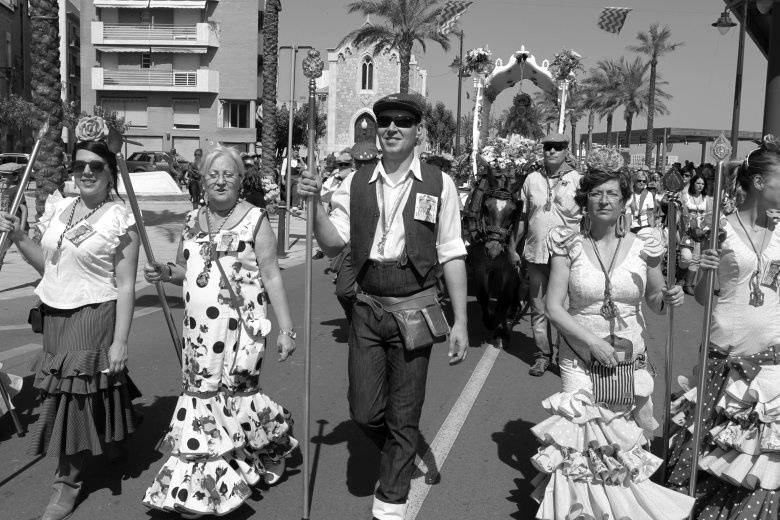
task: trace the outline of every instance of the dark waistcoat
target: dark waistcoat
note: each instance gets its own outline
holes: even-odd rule
[[[370,184],[375,167],[372,163],[355,172],[350,189],[350,226],[352,259],[358,283],[368,292],[387,295],[397,295],[410,294],[434,285],[440,270],[436,249],[443,182],[442,173],[438,168],[421,162],[421,181],[412,175],[412,184],[408,199],[402,211],[405,235],[405,258],[399,259],[396,271],[392,273],[385,270],[381,276],[376,276],[374,264],[368,260],[379,222],[380,214],[376,192],[378,180]],[[433,196],[439,201],[435,224],[414,219],[417,194],[425,194]]]

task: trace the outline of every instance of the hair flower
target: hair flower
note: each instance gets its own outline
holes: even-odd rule
[[[590,170],[596,170],[609,173],[618,171],[623,168],[625,161],[621,153],[617,149],[606,147],[595,147],[587,156],[587,165]]]
[[[77,124],[75,130],[75,136],[79,142],[88,141],[95,141],[106,140],[109,135],[109,127],[104,119],[99,116],[85,116],[80,119]]]

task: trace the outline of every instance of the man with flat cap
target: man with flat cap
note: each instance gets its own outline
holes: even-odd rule
[[[332,197],[330,219],[320,204],[316,203],[314,226],[316,240],[329,256],[337,255],[349,242],[358,288],[357,300],[353,307],[349,339],[349,401],[351,417],[377,445],[381,452],[379,479],[372,508],[373,518],[380,520],[403,520],[419,435],[418,427],[424,399],[428,366],[433,343],[441,341],[449,334],[449,361],[454,365],[466,357],[467,345],[465,246],[461,237],[458,195],[453,181],[436,168],[422,163],[414,149],[420,136],[424,102],[418,95],[394,94],[378,100],[373,107],[382,154],[381,161],[366,164],[345,179]],[[454,322],[450,330],[440,306],[437,281],[443,277],[452,303]],[[318,179],[305,174],[299,185],[300,194],[317,200],[319,189]]]
[[[572,168],[566,160],[568,155],[568,139],[560,133],[552,133],[542,139],[544,154],[544,168],[529,174],[526,178],[521,191],[524,217],[518,231],[518,237],[525,232],[525,243],[522,254],[527,264],[529,280],[529,293],[531,300],[531,314],[532,328],[536,347],[535,360],[528,373],[533,376],[542,376],[549,367],[552,361],[553,351],[551,327],[546,317],[546,311],[544,303],[549,275],[549,254],[547,246],[547,236],[550,229],[563,224],[579,231],[581,212],[574,199],[575,194],[580,182],[581,174]]]

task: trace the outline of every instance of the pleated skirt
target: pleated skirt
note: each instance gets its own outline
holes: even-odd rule
[[[40,415],[31,438],[30,453],[34,455],[46,454],[55,457],[85,452],[100,456],[109,444],[124,441],[135,430],[140,418],[133,408],[132,401],[141,395],[126,372],[109,376],[109,349],[113,340],[116,312],[116,300],[66,310],[44,306],[43,350],[33,363],[34,385],[41,393]]]

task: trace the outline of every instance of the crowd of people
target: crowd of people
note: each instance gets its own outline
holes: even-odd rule
[[[719,224],[720,247],[712,250],[703,245],[712,209],[712,167],[675,167],[663,177],[645,168],[628,169],[621,154],[607,147],[592,150],[583,168],[571,159],[566,136],[552,133],[543,139],[544,165],[525,178],[520,195],[523,219],[512,229],[529,278],[536,360],[528,371],[536,377],[558,364],[562,388],[540,404],[551,416],[530,429],[542,445],[531,461],[539,471],[532,495],[540,504],[535,518],[550,520],[590,519],[672,520],[677,519],[776,520],[780,506],[780,319],[780,232],[769,212],[780,209],[780,143],[770,136],[742,162],[735,175],[738,205]],[[336,293],[349,319],[348,404],[351,417],[380,452],[379,474],[371,514],[376,520],[403,520],[418,446],[428,367],[435,343],[446,342],[449,364],[461,363],[468,353],[466,245],[461,234],[460,199],[454,181],[416,153],[425,104],[416,95],[394,94],[375,102],[380,150],[363,142],[333,157],[326,178],[303,169],[295,180],[296,197],[314,204],[314,233],[322,252],[335,259]],[[289,411],[260,390],[265,347],[273,327],[265,307],[271,302],[277,322],[275,345],[281,362],[293,355],[297,337],[276,256],[276,243],[266,210],[249,201],[246,158],[229,148],[218,147],[198,157],[187,177],[194,206],[184,219],[176,258],[146,265],[145,280],[181,285],[184,299],[181,393],[163,441],[171,453],[150,483],[142,503],[187,518],[226,514],[243,504],[257,483],[277,484],[285,472],[285,460],[297,447]],[[42,519],[67,519],[78,503],[89,455],[116,456],[140,423],[132,403],[140,394],[127,367],[139,245],[137,223],[117,192],[117,160],[103,136],[78,129],[72,164],[78,196],[52,199],[30,237],[18,216],[0,212],[0,226],[42,278],[35,291],[41,301],[43,349],[35,365],[35,384],[43,399],[31,450],[58,458],[51,499]],[[712,271],[717,280],[706,388],[687,387],[672,408],[679,428],[672,440],[667,471],[658,484],[650,480],[663,462],[648,450],[650,432],[659,427],[651,401],[654,383],[647,354],[644,309],[660,314],[683,303],[687,292],[700,302],[710,298],[702,271]],[[704,443],[691,445],[696,400],[704,398]],[[702,450],[697,497],[686,495],[693,450]],[[662,270],[670,255],[679,257],[679,285],[666,286]],[[680,206],[680,221],[664,228],[669,204]],[[680,251],[666,251],[668,233],[680,234]],[[452,325],[443,309],[443,293],[448,296]]]

